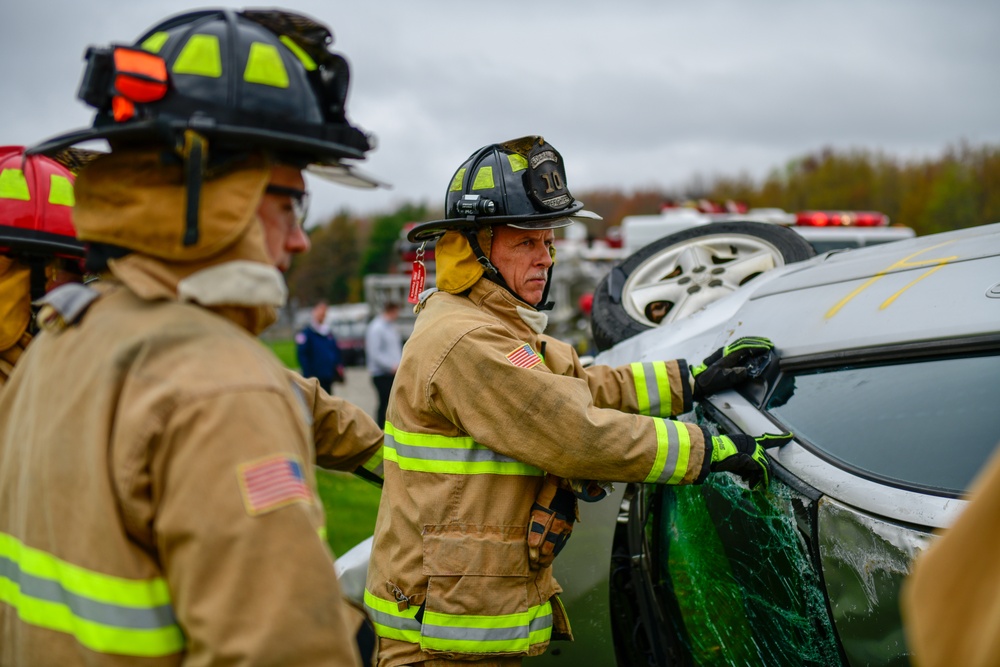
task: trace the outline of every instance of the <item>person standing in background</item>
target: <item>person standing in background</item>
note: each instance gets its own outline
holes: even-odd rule
[[[344,383],[344,370],[341,352],[334,335],[325,321],[328,308],[327,302],[321,300],[313,307],[310,324],[295,336],[297,356],[302,375],[307,378],[314,377],[318,379],[322,387],[329,393],[333,393],[333,383]]]
[[[391,301],[384,303],[382,313],[374,318],[368,326],[365,339],[366,365],[378,394],[378,404],[376,418],[376,423],[383,427],[385,422],[386,410],[394,377],[402,355],[402,341],[395,324],[399,314],[399,305]]]

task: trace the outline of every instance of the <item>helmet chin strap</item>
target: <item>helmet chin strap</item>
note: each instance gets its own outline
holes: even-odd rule
[[[552,271],[554,265],[550,265],[547,271],[547,279],[539,305],[535,306],[536,310],[541,311],[546,311],[554,309],[554,302],[548,301],[547,300],[552,280]]]
[[[503,277],[483,251],[478,241],[475,229],[466,229],[461,231],[466,237],[477,260],[483,267],[486,278],[502,287],[518,299],[525,300],[509,286]],[[552,310],[554,303],[546,301],[551,283],[552,271],[552,264],[547,271],[547,279],[541,300],[538,305],[528,304],[539,311]]]

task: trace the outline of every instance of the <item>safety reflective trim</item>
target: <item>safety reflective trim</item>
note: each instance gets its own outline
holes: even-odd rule
[[[384,478],[384,467],[383,463],[384,459],[384,444],[362,465],[364,469],[380,478]]]
[[[462,184],[464,176],[466,172],[467,168],[463,167],[456,172],[454,176],[451,184],[449,188],[449,192],[460,191],[462,190]]]
[[[156,54],[158,54],[169,38],[169,33],[161,31],[153,34],[140,44],[140,48],[149,52]]]
[[[307,71],[313,71],[317,69],[317,65],[313,59],[297,44],[289,36],[281,35],[279,39],[299,60]]]
[[[22,170],[12,168],[10,169],[4,169],[0,174],[0,198],[26,201],[30,201],[30,193],[26,179]]]
[[[524,612],[496,616],[448,614],[425,610],[421,630],[421,649],[468,653],[527,652],[531,645],[550,641],[553,623],[551,603],[547,601]]]
[[[680,482],[686,474],[690,451],[690,436],[684,424],[672,420],[654,419],[657,437],[657,454],[650,472],[644,481],[648,483],[656,483],[675,484]]]
[[[404,471],[467,475],[484,474],[533,476],[544,476],[541,469],[500,454],[474,441],[470,436],[453,437],[433,434],[410,433],[394,428],[391,423],[385,422],[384,457],[386,461],[393,461]]]
[[[50,178],[49,203],[55,205],[60,205],[72,207],[75,203],[73,185],[67,177],[51,173]]]
[[[414,643],[420,643],[420,622],[415,619],[415,615],[419,611],[419,607],[415,605],[401,611],[397,603],[379,598],[365,589],[364,594],[364,606],[375,627],[376,633],[380,636],[392,639]]]
[[[269,44],[254,42],[250,47],[247,65],[244,72],[244,78],[245,82],[272,86],[279,88],[289,88],[289,78],[280,54],[276,46]]]
[[[492,166],[483,166],[478,169],[471,190],[493,189],[495,185]]]
[[[631,364],[638,403],[639,414],[655,416],[669,416],[672,405],[672,400],[667,363],[660,361],[641,363],[637,362]]]
[[[70,634],[84,646],[98,652],[141,657],[161,657],[181,652],[186,644],[172,609],[166,584],[163,579],[131,580],[89,571],[27,546],[12,536],[0,533],[0,600],[14,608],[24,623]]]
[[[516,173],[527,168],[528,163],[526,158],[518,154],[511,153],[507,155],[512,171]]]
[[[191,36],[179,54],[172,67],[172,72],[176,74],[186,74],[217,78],[221,77],[222,73],[221,55],[219,42],[216,35],[197,34]]]

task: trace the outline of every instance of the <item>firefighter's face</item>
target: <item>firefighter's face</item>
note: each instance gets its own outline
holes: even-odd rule
[[[309,239],[302,227],[301,208],[293,195],[284,192],[302,192],[300,199],[305,197],[305,185],[301,170],[283,165],[275,165],[272,170],[268,188],[279,192],[266,191],[258,208],[258,215],[264,227],[266,251],[274,266],[283,272],[289,269],[293,255],[307,251],[310,246]]]
[[[553,263],[550,252],[554,239],[554,233],[551,229],[543,230],[524,230],[497,224],[493,229],[493,235],[490,253],[490,260],[503,277],[509,287],[527,303],[533,306],[540,304],[547,280],[548,269]]]

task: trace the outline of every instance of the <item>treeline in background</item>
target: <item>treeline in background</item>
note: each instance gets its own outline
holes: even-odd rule
[[[683,187],[671,189],[648,188],[630,192],[599,190],[573,192],[604,220],[588,222],[590,236],[601,238],[627,215],[657,214],[665,201],[681,202],[689,200],[738,201],[753,207],[778,207],[792,212],[803,210],[874,210],[887,214],[892,224],[910,226],[919,236],[1000,221],[1000,146],[972,146],[965,143],[947,148],[939,158],[907,161],[873,151],[826,149],[792,160],[760,182],[746,176],[695,177]],[[313,250],[297,258],[288,276],[291,297],[302,304],[326,298],[331,304],[363,301],[363,276],[373,273],[388,273],[400,270],[396,245],[405,223],[444,217],[440,208],[420,203],[403,205],[391,213],[360,218],[343,211],[310,231]]]

